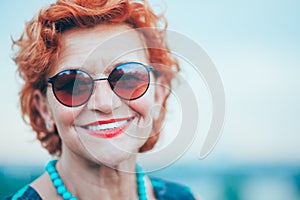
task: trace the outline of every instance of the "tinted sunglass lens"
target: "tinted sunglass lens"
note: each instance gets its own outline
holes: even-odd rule
[[[77,106],[84,104],[89,98],[92,92],[93,85],[93,81],[90,76],[86,73],[82,71],[78,70],[67,70],[58,74],[54,81],[53,88],[54,93],[57,99],[63,104],[70,107]]]
[[[93,78],[85,72],[80,70],[66,70],[59,73],[53,77],[48,79],[48,82],[52,84],[52,88],[55,96],[59,102],[66,106],[70,107],[74,107],[82,105],[88,101],[93,92],[94,82]],[[149,72],[152,69],[140,63],[134,62],[129,62],[120,65],[114,68],[107,79],[105,78],[96,79],[96,81],[104,80],[108,80],[112,90],[116,93],[115,94],[121,98],[128,100],[133,100],[138,98],[145,94],[149,86],[150,77]]]
[[[117,66],[110,74],[108,79],[113,90],[118,96],[124,99],[131,100],[132,100],[136,99],[140,97],[147,91],[149,84],[149,74],[147,68],[142,64],[133,62],[131,63],[127,63]]]

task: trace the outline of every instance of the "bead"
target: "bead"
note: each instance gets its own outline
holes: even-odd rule
[[[72,196],[72,194],[68,191],[60,177],[55,167],[57,160],[53,160],[47,163],[46,170],[48,173],[52,182],[56,189],[58,194],[65,200],[77,200],[77,198]],[[136,175],[137,191],[139,198],[139,200],[148,200],[144,180],[145,173],[143,172],[141,167],[138,165],[136,165]]]
[[[147,197],[146,190],[144,182],[144,178],[145,174],[142,170],[142,168],[138,165],[136,165],[136,181],[138,186],[138,190],[137,193],[138,191],[139,200],[145,200],[149,199]]]
[[[53,182],[54,186],[57,187],[63,185],[63,181],[60,179],[55,179]]]
[[[56,172],[55,168],[52,166],[47,168],[48,173],[51,173]]]
[[[65,186],[63,185],[58,187],[57,186],[57,190],[58,194],[62,195],[63,193],[67,191]]]
[[[59,176],[57,172],[54,172],[50,174],[50,177],[52,181],[55,179],[59,178]]]
[[[140,195],[146,195],[145,187],[143,190],[139,190],[138,193]]]
[[[146,189],[144,185],[138,185],[138,192],[144,192]]]
[[[56,165],[57,161],[58,160],[53,160],[48,163],[49,165],[54,167]]]
[[[138,177],[136,181],[138,182],[136,183],[144,183],[144,179],[142,178],[139,179]]]
[[[66,192],[62,194],[63,199],[68,199],[72,197],[71,193],[67,191]]]

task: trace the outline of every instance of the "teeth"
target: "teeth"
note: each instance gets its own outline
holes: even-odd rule
[[[100,131],[112,129],[120,127],[124,125],[129,121],[127,120],[122,120],[124,121],[113,122],[113,123],[97,125],[93,126],[85,126],[86,129],[94,131]]]

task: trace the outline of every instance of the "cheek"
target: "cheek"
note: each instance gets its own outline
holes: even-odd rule
[[[147,92],[140,98],[129,102],[129,107],[136,112],[144,119],[148,119],[152,117],[151,114],[152,109],[155,104],[154,93],[154,88],[151,86],[149,86],[149,88]]]
[[[75,119],[73,112],[69,112],[61,109],[56,109],[54,115],[54,119],[57,127],[60,133],[63,132],[64,132],[70,128],[74,123],[74,119]]]
[[[48,97],[48,101],[51,109],[52,115],[59,133],[65,132],[69,130],[74,124],[74,122],[76,118],[79,114],[80,113],[80,109],[76,109],[67,107],[59,103],[56,99],[53,94],[49,94]]]

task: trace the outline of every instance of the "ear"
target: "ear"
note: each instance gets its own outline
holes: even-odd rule
[[[54,123],[54,121],[52,117],[52,113],[51,113],[49,105],[45,96],[45,95],[42,94],[40,90],[35,90],[33,94],[33,102],[36,109],[37,110],[44,121],[45,126],[48,132],[53,132],[55,128]]]
[[[160,114],[162,109],[165,109],[162,107],[166,99],[169,95],[170,91],[170,87],[169,86],[166,82],[164,78],[165,77],[160,76],[156,78],[155,85],[155,104],[157,108],[155,110],[154,118],[157,119],[159,118]]]

